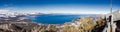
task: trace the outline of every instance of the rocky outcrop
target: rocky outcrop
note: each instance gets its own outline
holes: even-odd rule
[[[85,17],[87,18],[82,18],[78,20],[75,20],[74,24],[72,23],[66,23],[63,28],[62,31],[63,32],[102,32],[106,24],[106,20],[98,17]],[[96,20],[96,21],[95,22],[95,20]],[[77,23],[79,24],[76,24]]]
[[[33,27],[39,25],[35,23],[25,22],[3,22],[1,23],[0,24],[0,31],[3,32],[8,32],[6,31],[13,32],[25,32],[23,31],[27,32],[30,32]]]

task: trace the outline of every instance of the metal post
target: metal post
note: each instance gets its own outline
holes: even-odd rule
[[[113,18],[112,7],[112,0],[110,0],[110,13],[111,13],[110,17],[109,21],[110,19],[110,29],[111,27],[110,31],[113,32]]]

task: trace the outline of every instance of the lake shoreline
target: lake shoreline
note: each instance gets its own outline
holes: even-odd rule
[[[68,29],[65,29],[65,28],[67,28],[67,27],[72,27],[70,29],[74,27],[77,27],[78,26],[79,27],[79,25],[81,25],[80,23],[82,22],[84,22],[85,19],[91,19],[92,20],[92,18],[96,18],[97,19],[97,17],[84,17],[84,18],[80,18],[81,19],[74,20],[70,22],[65,22],[64,24],[42,24],[42,23],[37,23],[37,22],[34,22],[28,19],[24,19],[25,18],[17,19],[12,21],[9,20],[2,21],[0,23],[2,27],[0,27],[1,30],[0,31],[6,32],[5,31],[9,31],[9,32],[17,32],[17,31],[28,31],[28,32],[36,32],[36,31],[39,31],[40,32],[40,31],[44,31],[45,32],[45,31],[52,31],[52,32],[64,32],[64,31],[70,31]],[[76,28],[74,28],[75,30]],[[40,30],[37,29],[40,29]],[[14,29],[16,29],[14,30]],[[19,18],[19,17],[18,18]],[[11,18],[10,18],[11,19]],[[102,18],[101,19],[102,19]],[[94,22],[93,22],[94,23]],[[86,25],[86,24],[85,24]],[[80,26],[81,27],[81,26]],[[65,30],[64,30],[65,29]],[[72,30],[71,31],[72,31]]]

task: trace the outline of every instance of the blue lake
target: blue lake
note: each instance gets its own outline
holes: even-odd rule
[[[49,24],[62,24],[66,22],[69,22],[76,19],[80,18],[80,16],[86,16],[84,15],[78,15],[66,14],[43,14],[41,15],[29,16],[28,17],[29,19],[33,21],[38,23]]]

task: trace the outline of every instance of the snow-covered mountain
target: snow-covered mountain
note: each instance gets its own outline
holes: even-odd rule
[[[0,12],[0,17],[15,17],[21,15],[27,16],[31,15],[35,15],[42,14],[44,13],[36,12],[29,13],[25,13],[13,12]]]

